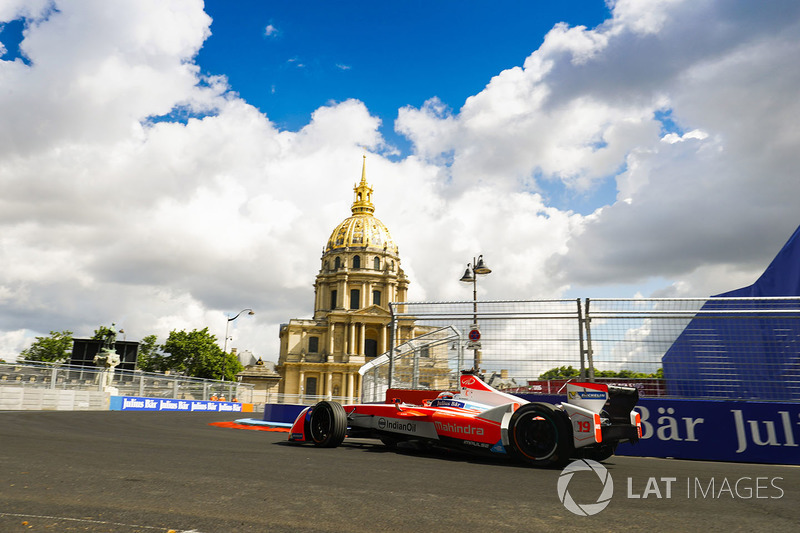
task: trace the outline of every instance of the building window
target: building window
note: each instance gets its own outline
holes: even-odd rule
[[[350,308],[351,310],[360,308],[360,289],[351,289],[350,294]]]
[[[381,305],[381,291],[375,289],[372,293],[372,298],[373,302],[372,303],[379,306]]]
[[[334,270],[338,270],[341,266],[341,259],[338,257],[336,257],[334,263]]]
[[[376,357],[378,354],[378,347],[377,340],[373,339],[365,339],[365,357]]]
[[[361,260],[359,255],[357,255],[353,257],[353,262],[352,262],[354,270],[355,269],[360,269],[361,267]]]
[[[428,347],[422,347],[420,350],[420,354],[419,354],[421,358],[430,358],[430,348]]]
[[[317,395],[317,377],[306,377],[305,390],[303,394],[313,396]]]
[[[310,336],[308,340],[309,340],[309,344],[308,351],[310,353],[318,353],[319,349],[319,337],[315,336]]]
[[[331,290],[331,304],[330,308],[332,309],[336,309],[337,307],[337,290]]]
[[[379,257],[375,257],[374,260],[374,264],[373,266],[374,270],[380,270],[380,261]]]

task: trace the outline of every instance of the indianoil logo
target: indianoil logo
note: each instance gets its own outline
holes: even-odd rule
[[[595,461],[588,459],[581,459],[572,462],[562,470],[557,485],[558,497],[567,510],[577,515],[584,516],[591,516],[599,513],[607,507],[613,495],[613,480],[610,474],[603,465]],[[593,471],[598,477],[602,484],[602,490],[595,503],[579,503],[575,501],[569,492],[568,486],[575,473],[583,471]]]

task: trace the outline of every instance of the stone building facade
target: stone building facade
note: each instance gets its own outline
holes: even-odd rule
[[[388,302],[406,302],[409,280],[401,267],[398,249],[385,225],[374,216],[373,191],[366,180],[366,156],[360,182],[355,185],[351,214],[333,229],[322,253],[320,270],[315,279],[314,312],[311,319],[294,319],[280,327],[280,351],[276,370],[281,375],[280,390],[286,401],[307,400],[311,397],[331,397],[350,402],[358,397],[361,385],[358,370],[364,363],[389,350],[391,317]],[[399,327],[396,342],[415,337],[416,328],[411,324]]]

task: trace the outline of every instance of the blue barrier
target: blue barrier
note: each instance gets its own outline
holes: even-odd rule
[[[625,443],[618,445],[617,454],[624,455],[726,461],[800,465],[800,404],[794,403],[711,400],[692,400],[644,398],[639,400],[636,409],[642,414],[643,438],[635,445]]]
[[[252,404],[243,404],[235,402],[182,400],[123,396],[110,396],[110,410],[115,411],[176,411],[199,412],[247,412],[252,411]]]
[[[287,423],[292,424],[303,409],[309,406],[296,404],[265,404],[263,420],[269,422]]]

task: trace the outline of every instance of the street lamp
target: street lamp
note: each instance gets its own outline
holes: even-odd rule
[[[224,345],[224,350],[223,348],[224,355],[223,362],[222,381],[226,380],[225,379],[225,374],[227,363],[227,342],[229,337],[228,334],[230,323],[238,318],[243,312],[248,312],[248,315],[253,315],[255,314],[253,310],[248,308],[243,310],[239,312],[236,316],[227,318]]]
[[[477,316],[477,275],[486,275],[492,272],[485,264],[483,260],[483,256],[479,255],[477,259],[473,258],[473,262],[467,265],[465,272],[460,281],[473,284],[473,324],[471,330],[470,337],[473,336],[472,331],[476,332],[478,338],[469,338],[473,346],[474,356],[474,363],[473,361],[474,370],[479,371],[481,362],[479,339]]]

